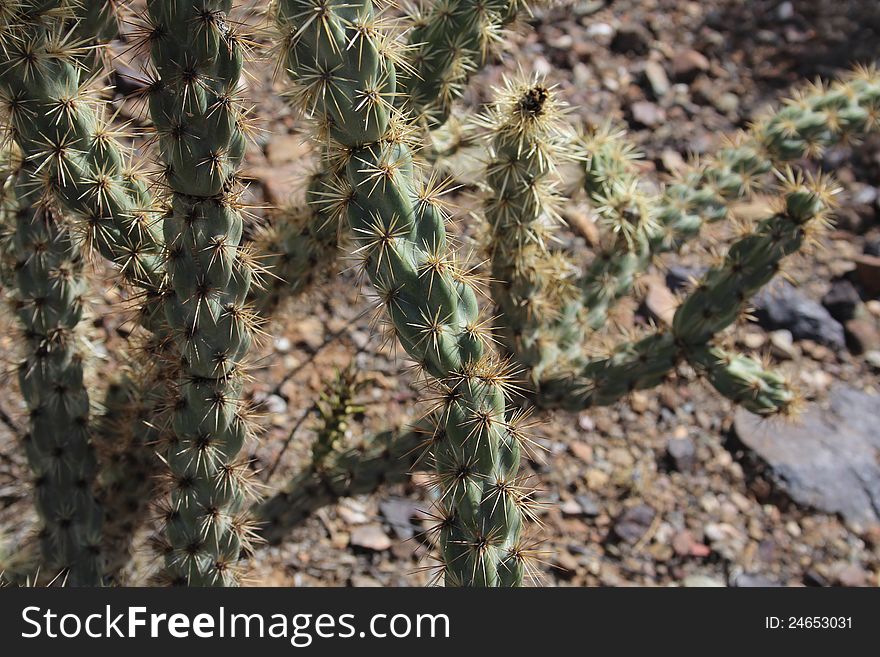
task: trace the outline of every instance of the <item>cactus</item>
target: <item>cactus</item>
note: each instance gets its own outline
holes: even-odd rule
[[[150,0],[145,33],[156,75],[149,89],[150,112],[158,133],[170,206],[163,219],[170,293],[166,302],[166,316],[182,358],[178,397],[172,418],[175,437],[166,454],[171,480],[171,497],[166,516],[166,577],[173,583],[203,586],[236,584],[236,563],[242,550],[248,547],[249,528],[242,514],[249,491],[245,466],[237,456],[251,433],[240,399],[245,356],[255,328],[253,312],[245,305],[254,267],[240,244],[242,224],[236,193],[236,175],[246,147],[238,95],[243,56],[240,38],[227,18],[230,1]]]
[[[376,287],[399,338],[407,352],[436,383],[443,407],[438,435],[444,437],[432,447],[442,499],[440,541],[447,583],[462,585],[516,585],[521,582],[527,554],[522,540],[523,509],[529,498],[518,482],[520,434],[511,424],[505,397],[510,382],[505,369],[486,352],[473,288],[449,258],[444,219],[436,187],[417,182],[405,124],[393,113],[396,71],[393,43],[383,38],[370,0],[352,4],[321,0],[285,0],[278,3],[278,21],[286,49],[286,64],[307,106],[313,109],[330,139],[329,148],[347,188],[344,197],[348,222],[365,270]]]
[[[750,298],[778,272],[784,258],[796,252],[826,228],[834,192],[828,180],[804,178],[790,172],[784,177],[780,206],[774,214],[752,227],[730,247],[722,262],[708,271],[702,280],[677,309],[670,331],[659,331],[640,340],[614,346],[607,357],[590,358],[571,379],[549,380],[543,393],[547,402],[577,409],[587,405],[612,403],[633,390],[651,387],[660,383],[683,357],[708,378],[718,391],[753,412],[763,415],[790,412],[798,400],[783,377],[762,368],[757,361],[730,353],[712,344],[720,332],[729,326],[743,313]]]
[[[397,103],[419,116],[431,128],[440,127],[449,117],[453,101],[460,97],[469,77],[485,63],[492,48],[502,39],[502,28],[515,19],[523,4],[520,0],[444,0],[430,4],[429,10],[416,6],[410,17],[413,27],[409,39],[413,52],[406,54],[407,65],[399,66],[397,81],[400,92],[395,99]]]
[[[18,369],[20,387],[28,409],[29,428],[23,443],[33,475],[37,508],[42,524],[40,540],[45,566],[55,572],[64,572],[67,583],[76,586],[94,586],[102,583],[101,527],[102,514],[93,492],[96,469],[96,460],[89,434],[89,398],[83,383],[83,365],[77,345],[76,329],[83,312],[82,255],[50,203],[34,188],[30,169],[25,167],[19,172],[15,192],[22,207],[16,214],[14,239],[16,295],[13,305],[22,328],[25,356]]]

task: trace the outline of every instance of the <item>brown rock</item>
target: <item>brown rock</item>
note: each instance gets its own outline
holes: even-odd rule
[[[632,104],[630,108],[633,120],[637,123],[645,127],[655,127],[666,120],[666,113],[664,109],[654,103],[647,101],[640,101]]]
[[[282,135],[274,135],[266,145],[266,156],[269,162],[274,165],[284,164],[297,161],[309,156],[311,151],[311,147],[307,139],[301,134],[286,134]]]
[[[857,355],[880,349],[880,331],[875,323],[867,319],[856,318],[846,322],[844,326],[847,346],[852,353]]]
[[[678,304],[676,297],[669,289],[660,277],[651,275],[642,279],[647,285],[647,293],[644,301],[645,307],[651,318],[652,318],[667,326],[671,326]]]
[[[591,463],[593,459],[593,450],[590,445],[581,441],[575,441],[569,445],[569,451],[577,458],[586,463]]]
[[[671,64],[672,74],[673,78],[679,81],[688,82],[692,81],[699,73],[709,70],[710,66],[709,60],[700,52],[690,49],[678,51],[673,57]]]
[[[859,282],[869,296],[876,296],[880,295],[880,257],[869,255],[859,255],[854,260],[856,266],[855,272]]]
[[[380,524],[375,523],[366,525],[359,526],[353,529],[350,536],[350,545],[356,547],[373,551],[384,551],[389,549],[393,543]]]

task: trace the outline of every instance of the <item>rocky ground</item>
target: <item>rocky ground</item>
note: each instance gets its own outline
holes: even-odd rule
[[[755,321],[736,327],[736,342],[743,351],[767,354],[800,388],[808,402],[799,422],[759,421],[722,400],[685,367],[658,390],[637,393],[620,405],[579,413],[541,413],[536,431],[544,453],[524,464],[539,489],[541,525],[532,530],[543,552],[538,584],[571,586],[672,585],[698,586],[805,585],[880,585],[880,440],[877,433],[880,354],[880,231],[877,224],[880,139],[827,151],[821,164],[834,171],[843,188],[837,226],[817,252],[796,261],[788,273],[791,284],[777,284],[755,301]],[[477,108],[504,73],[526,66],[550,77],[573,108],[572,120],[590,124],[623,121],[644,154],[644,172],[659,183],[683,167],[690,154],[710,152],[801,79],[838,74],[853,63],[876,60],[880,14],[863,0],[779,2],[775,0],[618,0],[611,2],[585,0],[538,12],[509,41],[509,52],[474,79],[461,110]],[[399,349],[384,341],[371,324],[372,302],[355,272],[346,269],[291,306],[268,328],[271,335],[257,354],[251,395],[262,405],[265,432],[253,450],[254,466],[271,490],[281,485],[308,453],[314,399],[333,369],[354,362],[370,381],[361,394],[366,410],[352,429],[352,438],[410,420],[418,394]],[[293,531],[282,547],[262,547],[247,565],[252,584],[294,586],[333,585],[376,586],[422,585],[431,579],[431,544],[424,532],[431,498],[425,475],[414,473],[408,482],[323,509]],[[259,66],[251,90],[266,132],[247,162],[255,205],[286,202],[313,161],[300,118],[268,86],[269,65]],[[14,435],[23,422],[13,375],[0,394],[0,502],[0,527],[24,516],[26,491],[12,479],[23,471]],[[648,276],[622,322],[664,321],[674,291],[706,261],[706,242],[668,260]],[[96,347],[96,358],[109,366],[124,341],[116,329],[126,320],[110,291],[94,303],[95,331],[107,339],[107,348]],[[591,216],[582,202],[575,198],[565,214],[579,230],[569,236],[568,249],[588,251]],[[478,204],[466,189],[459,200],[465,239],[473,230],[467,211]],[[745,217],[759,214],[769,201],[762,196],[736,210]],[[11,338],[3,336],[0,348],[12,364]],[[706,235],[721,242],[728,236],[723,226]]]

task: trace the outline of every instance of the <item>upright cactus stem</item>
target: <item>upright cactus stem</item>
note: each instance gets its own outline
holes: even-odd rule
[[[522,536],[523,515],[529,496],[519,482],[520,432],[509,417],[505,396],[511,387],[507,371],[487,352],[476,296],[468,277],[452,263],[447,242],[445,217],[436,186],[419,182],[407,136],[412,133],[393,110],[397,75],[395,45],[380,30],[371,0],[280,0],[277,18],[286,49],[286,67],[299,87],[299,95],[323,125],[341,180],[340,199],[366,272],[375,285],[403,347],[434,382],[442,411],[437,435],[444,438],[432,446],[441,501],[439,539],[447,585],[499,586],[520,584],[528,555]]]
[[[14,307],[22,328],[25,357],[18,369],[20,387],[28,409],[29,425],[24,446],[34,478],[36,504],[42,525],[40,537],[45,568],[52,574],[63,573],[66,583],[76,586],[96,586],[102,584],[103,566],[101,551],[102,512],[93,491],[96,473],[96,460],[89,434],[89,397],[83,383],[83,366],[77,347],[76,329],[83,312],[82,255],[54,208],[41,195],[27,169],[18,173],[17,196],[22,208],[17,214],[14,238],[16,292]]]
[[[172,420],[175,437],[165,456],[170,469],[171,499],[166,515],[166,575],[172,583],[204,586],[236,584],[236,564],[240,553],[248,547],[249,528],[243,514],[249,491],[245,465],[238,455],[250,432],[240,399],[245,358],[255,327],[252,311],[245,305],[254,271],[241,246],[242,221],[237,200],[237,174],[245,148],[238,92],[243,58],[240,39],[228,17],[230,0],[150,0],[147,4],[148,23],[145,33],[156,75],[149,89],[150,112],[157,131],[170,203],[163,222],[171,293],[166,302],[166,314],[181,356],[179,394]]]
[[[540,81],[521,81],[507,80],[504,89],[496,90],[499,98],[478,121],[486,130],[489,145],[486,172],[487,193],[484,209],[489,229],[488,249],[491,263],[492,295],[498,307],[497,328],[503,343],[532,374],[533,378],[540,379],[545,369],[558,366],[568,345],[579,343],[583,336],[568,340],[555,328],[564,323],[577,295],[573,279],[576,271],[564,258],[551,255],[549,250],[559,219],[557,207],[561,200],[556,188],[560,181],[557,166],[573,157],[570,148],[571,138],[563,121],[563,110],[553,90]]]

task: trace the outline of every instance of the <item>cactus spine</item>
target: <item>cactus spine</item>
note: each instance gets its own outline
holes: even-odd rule
[[[149,90],[150,113],[157,129],[170,205],[163,222],[171,293],[166,302],[166,316],[181,356],[179,391],[172,418],[175,437],[165,455],[170,470],[171,500],[166,515],[166,575],[173,583],[204,586],[236,584],[235,564],[241,551],[248,547],[248,527],[242,515],[249,488],[239,453],[250,432],[240,400],[245,356],[251,341],[255,323],[246,302],[252,276],[251,265],[241,246],[242,221],[236,197],[236,176],[245,148],[242,113],[237,96],[243,56],[240,39],[227,17],[231,1],[149,0],[146,35],[156,76]]]
[[[446,583],[454,585],[518,585],[522,579],[525,553],[521,537],[525,496],[517,480],[520,457],[519,435],[510,425],[505,398],[509,383],[505,370],[486,353],[474,289],[449,259],[444,216],[435,187],[418,184],[405,126],[392,112],[397,70],[389,53],[394,47],[378,28],[372,2],[345,3],[334,0],[282,0],[278,5],[278,21],[287,51],[286,65],[331,139],[331,148],[347,190],[344,197],[348,222],[367,274],[378,289],[400,341],[408,353],[439,386],[442,422],[432,451],[442,496],[440,540]]]

